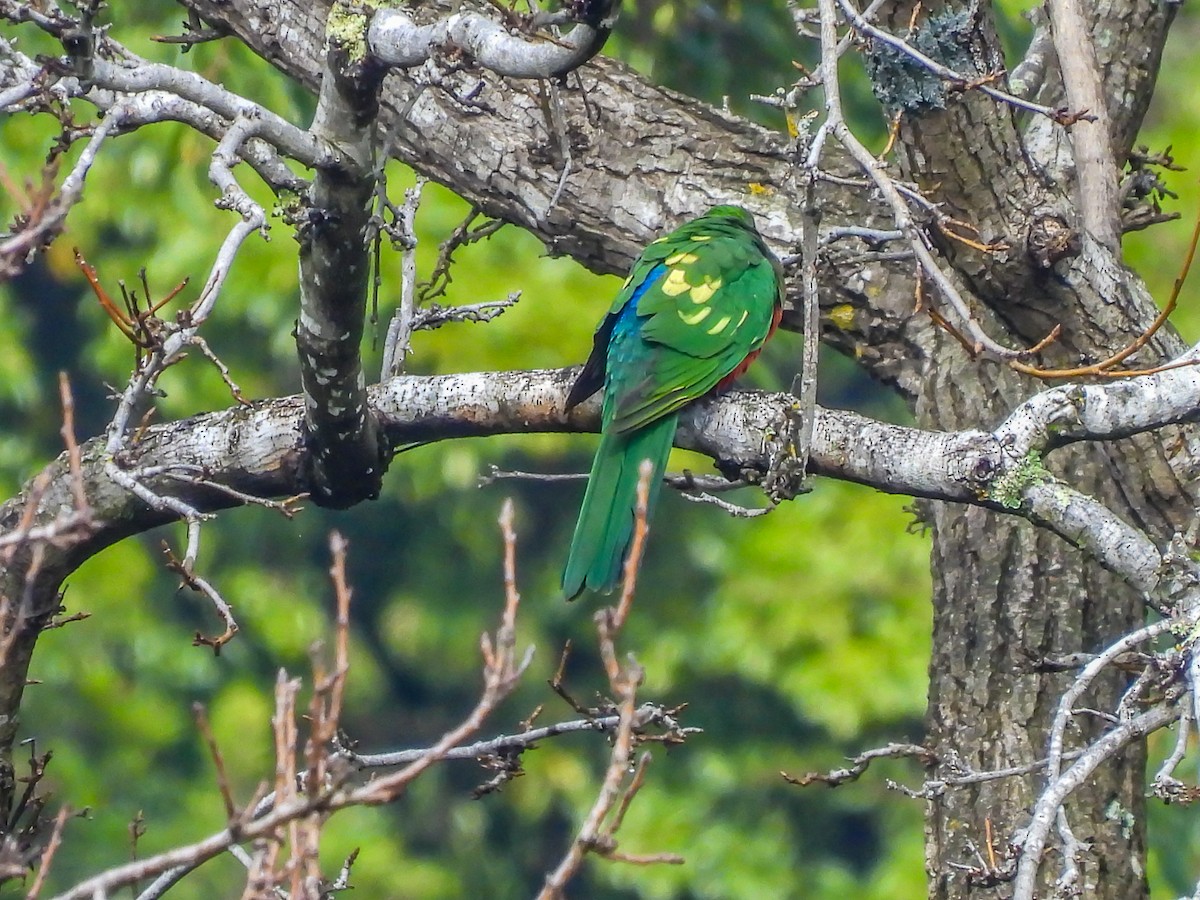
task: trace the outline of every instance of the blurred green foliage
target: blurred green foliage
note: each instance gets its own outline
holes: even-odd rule
[[[485,467],[585,472],[594,437],[539,435],[444,443],[408,451],[395,460],[380,500],[341,514],[309,509],[292,522],[260,509],[232,511],[207,527],[201,567],[232,603],[243,630],[218,658],[190,644],[194,631],[215,629],[213,614],[163,571],[159,543],[181,541],[177,527],[123,542],[90,561],[71,578],[65,604],[91,617],[41,638],[24,709],[24,734],[55,753],[47,781],[59,801],[90,812],[69,824],[50,889],[130,857],[130,821],[144,819],[139,856],[198,838],[224,825],[215,774],[192,721],[191,704],[204,703],[239,800],[273,774],[269,724],[274,673],[308,674],[310,648],[330,634],[327,534],[335,526],[349,536],[354,626],[345,729],[366,751],[425,745],[465,715],[479,694],[479,634],[499,619],[501,543],[493,521],[505,495],[517,501],[522,605],[518,638],[538,650],[523,687],[492,719],[487,733],[511,732],[541,703],[543,722],[573,716],[544,686],[569,639],[568,686],[584,702],[602,688],[591,617],[596,602],[563,603],[556,585],[581,487],[509,481],[478,488]],[[643,697],[688,705],[683,721],[705,732],[656,760],[619,837],[628,852],[684,854],[684,866],[628,867],[592,861],[575,887],[577,897],[908,898],[923,895],[921,806],[884,789],[883,776],[914,782],[919,773],[897,762],[838,792],[789,786],[777,773],[829,769],[867,745],[920,737],[929,646],[927,540],[910,532],[904,499],[823,481],[814,492],[764,518],[738,521],[670,495],[659,511],[634,616],[621,642],[648,670]],[[71,213],[67,232],[27,274],[0,289],[0,487],[6,497],[59,449],[55,371],[68,371],[80,405],[80,434],[99,432],[111,411],[105,385],[123,382],[133,355],[94,301],[72,262],[71,247],[81,248],[109,285],[144,268],[158,295],[188,276],[200,284],[231,218],[215,208],[205,169],[211,143],[179,126],[161,125],[112,142],[91,175],[86,202]],[[525,758],[527,775],[481,801],[468,794],[488,774],[461,763],[429,772],[395,807],[339,813],[327,831],[327,872],[360,846],[353,882],[361,896],[416,899],[529,896],[566,847],[597,788],[607,748],[594,734],[549,741]],[[522,290],[523,301],[491,325],[454,325],[416,336],[410,371],[442,372],[558,366],[579,362],[618,282],[544,256],[536,239],[507,228],[461,253],[448,301],[475,302]],[[611,50],[662,82],[781,127],[776,111],[744,99],[789,83],[792,59],[810,59],[782,2],[633,2]],[[286,226],[276,221],[269,242],[254,240],[238,258],[206,335],[250,398],[295,393],[298,382],[290,331],[296,308],[296,246]],[[178,29],[178,13],[118,2],[114,35],[147,56],[197,70],[303,124],[313,100],[232,40],[203,45],[184,55],[147,37]],[[1192,129],[1199,118],[1195,17],[1183,21],[1145,139],[1156,149],[1172,143],[1181,162],[1196,164]],[[1178,894],[1200,868],[1196,825],[1156,810],[1154,876]],[[164,378],[163,416],[177,417],[230,404],[213,367],[191,359]],[[1129,256],[1161,297],[1178,269],[1188,228],[1168,226],[1129,240]],[[13,179],[34,175],[55,133],[49,123],[17,116],[0,122],[3,164]],[[468,208],[444,188],[429,185],[417,221],[421,275]],[[232,895],[240,867],[225,856],[203,867],[172,893],[184,899]],[[800,339],[784,333],[749,381],[785,386],[796,366]],[[869,393],[845,366],[831,366],[823,391],[896,416],[895,401]],[[850,91],[867,130],[879,123],[860,72]],[[381,317],[386,321],[398,276],[398,259],[386,253]],[[1188,217],[1199,201],[1190,175],[1172,180]],[[412,174],[395,165],[389,171],[393,197],[412,182]],[[1019,49],[1023,23],[1011,14],[1004,32]],[[1186,303],[1178,317],[1194,335],[1197,315]],[[272,199],[248,175],[243,180],[269,209]],[[703,469],[703,460],[681,453],[676,463]]]

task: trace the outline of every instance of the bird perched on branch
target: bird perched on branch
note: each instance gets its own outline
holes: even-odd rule
[[[760,237],[751,214],[739,206],[719,205],[649,245],[642,253],[595,334],[592,352],[567,399],[568,410],[603,388],[601,441],[595,457],[562,579],[563,593],[571,600],[587,589],[608,592],[618,583],[634,532],[639,465],[646,459],[652,464],[647,515],[652,511],[673,442],[680,408],[716,389],[724,388],[747,369],[779,322],[784,289],[781,265]]]

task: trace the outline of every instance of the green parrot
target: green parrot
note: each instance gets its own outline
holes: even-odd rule
[[[747,369],[780,321],[784,289],[782,268],[757,231],[751,213],[738,206],[722,204],[650,244],[634,264],[630,274],[596,332],[592,351],[567,399],[568,410],[603,388],[601,440],[591,470],[562,579],[563,593],[572,600],[586,588],[608,593],[620,582],[625,558],[633,536],[640,463],[648,459],[654,468],[649,486],[648,513],[653,510],[671,449],[681,407],[716,389],[724,388]]]

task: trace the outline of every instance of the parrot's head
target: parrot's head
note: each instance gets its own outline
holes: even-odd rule
[[[713,207],[705,214],[704,219],[719,219],[730,220],[752,231],[757,231],[755,221],[751,213],[739,205],[718,205]]]

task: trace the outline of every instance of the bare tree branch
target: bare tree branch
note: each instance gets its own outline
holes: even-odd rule
[[[1120,249],[1120,225],[1118,187],[1119,172],[1113,150],[1108,110],[1091,36],[1091,31],[1078,0],[1051,0],[1048,4],[1050,23],[1068,103],[1076,110],[1087,110],[1093,120],[1081,119],[1072,126],[1071,133],[1077,170],[1079,203],[1085,230],[1116,255]]]
[[[458,12],[427,25],[419,25],[405,12],[395,9],[380,9],[372,17],[367,36],[369,51],[382,64],[409,69],[430,59],[440,50],[448,46],[468,54],[480,65],[500,75],[517,78],[553,78],[566,74],[589,60],[603,47],[619,15],[620,0],[602,0],[586,4],[587,19],[563,36],[536,42],[516,36],[488,17],[469,11]],[[549,16],[533,16],[530,23],[534,28]]]

